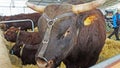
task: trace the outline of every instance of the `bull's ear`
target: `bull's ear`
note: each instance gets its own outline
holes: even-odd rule
[[[43,13],[45,8],[45,6],[38,6],[28,2],[26,2],[27,7],[28,7],[40,13]]]
[[[97,0],[87,3],[75,5],[72,5],[72,10],[73,12],[78,14],[79,13],[87,11],[94,9],[95,9],[106,2],[106,0]]]
[[[87,17],[84,21],[84,26],[88,26],[96,22],[93,21],[97,20],[97,16],[95,15],[91,15]]]

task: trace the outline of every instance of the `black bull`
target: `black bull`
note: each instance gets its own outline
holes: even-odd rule
[[[76,15],[72,13],[65,9],[64,11],[57,11],[53,14],[49,12],[53,11],[62,9],[60,10],[62,10],[66,7],[63,8],[58,5],[59,6],[55,6],[53,5],[49,7],[48,7],[43,14],[39,20],[39,28],[40,34],[43,40],[39,48],[35,49],[31,46],[34,46],[30,44],[31,45],[26,44],[23,50],[23,55],[21,56],[25,59],[21,59],[26,63],[28,64],[35,63],[35,59],[34,55],[36,54],[36,59],[37,64],[40,66],[46,66],[46,68],[56,68],[60,63],[62,61],[64,62],[67,68],[76,68],[80,67],[82,68],[86,68],[95,64],[98,59],[100,53],[103,46],[105,42],[106,35],[105,30],[105,23],[104,18],[100,10],[97,10],[97,9],[86,12],[84,12],[78,15]],[[85,26],[84,25],[86,20],[92,16],[94,16],[93,17],[89,25]],[[21,48],[19,47],[20,43],[19,45],[15,45],[15,47],[17,47]],[[38,49],[37,55],[36,52],[37,50]],[[28,54],[31,52],[31,55]],[[30,57],[29,58],[25,58],[28,57]],[[27,61],[27,62],[25,61],[26,59]],[[28,56],[33,56],[31,57]],[[33,60],[28,60],[31,59]],[[46,64],[47,61],[47,66]],[[49,10],[50,8],[51,10]],[[47,33],[47,37],[46,35]],[[37,44],[36,46],[38,46]],[[14,48],[16,49],[18,48]],[[52,6],[52,9],[51,8]],[[46,48],[43,48],[44,47]],[[34,50],[34,53],[33,51]],[[20,54],[20,51],[19,52]]]
[[[36,54],[36,61],[39,67],[51,68],[55,68],[59,65],[61,61],[63,61],[67,68],[77,68],[81,67],[82,68],[86,68],[91,66],[95,64],[98,59],[100,53],[102,49],[105,42],[106,37],[105,26],[105,22],[104,17],[100,10],[97,9],[86,12],[84,12],[80,14],[75,14],[70,10],[70,6],[68,5],[50,5],[46,7],[43,14],[39,20],[38,22],[39,31],[41,34],[43,40]],[[84,20],[88,19],[86,18],[91,16],[93,16],[92,15],[96,17],[90,22],[92,24],[85,26],[84,25]]]

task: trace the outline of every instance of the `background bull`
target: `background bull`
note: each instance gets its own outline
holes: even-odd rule
[[[39,44],[41,41],[41,37],[39,33],[37,32],[28,32],[20,30],[19,28],[12,27],[8,29],[4,34],[5,37],[7,41],[15,42],[15,46],[14,44],[13,46],[10,50],[10,54],[15,55],[21,59],[22,60],[22,64],[24,65],[29,64],[36,64],[35,59],[35,55],[37,51]]]
[[[41,34],[40,36],[39,32],[28,32],[20,30],[20,28],[10,27],[12,28],[9,28],[6,32],[5,30],[4,36],[6,40],[12,42],[16,42],[16,44],[19,42],[23,42],[24,43],[33,45],[37,44],[41,42]]]
[[[39,46],[39,44],[33,45],[29,44],[25,44],[22,42],[18,43],[20,44],[15,44],[10,50],[10,54],[15,55],[18,57],[22,60],[22,64],[24,65],[29,64],[36,64],[35,59],[35,55]]]
[[[37,26],[37,24],[38,20],[41,15],[42,14],[36,13],[31,13],[27,14],[21,14],[10,16],[0,16],[0,21],[6,21],[17,20],[30,19],[32,20],[35,27]],[[4,30],[6,30],[12,26],[17,27],[21,27],[21,30],[25,30],[33,28],[32,27],[32,25],[30,21],[21,21],[23,22],[19,21],[21,22],[14,22],[2,24],[0,24],[0,27]]]

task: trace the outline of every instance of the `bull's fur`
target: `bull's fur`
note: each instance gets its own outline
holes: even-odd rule
[[[24,43],[33,45],[38,44],[41,42],[41,38],[39,32],[32,32],[20,31],[18,38],[16,41],[16,43],[19,42],[23,42]]]
[[[25,47],[23,49],[22,55],[20,56],[23,63],[23,65],[30,64],[36,64],[35,57],[35,55],[39,46],[39,44],[35,45],[27,44],[25,44]]]
[[[12,67],[9,56],[8,55],[8,51],[5,44],[5,39],[4,39],[2,31],[0,29],[0,68],[12,68]]]
[[[22,42],[27,44],[36,45],[34,44],[39,44],[41,40],[41,36],[40,36],[39,32],[28,32],[20,30],[19,28],[11,27],[11,28],[7,30],[4,34],[6,40],[12,42],[17,42],[15,43]]]
[[[0,17],[0,21],[6,21],[17,20],[30,19],[32,20],[35,27],[37,26],[37,24],[38,20],[41,15],[42,14],[36,13],[30,13],[28,14],[21,14],[10,16],[2,16]],[[17,27],[21,27],[21,30],[25,30],[33,28],[32,27],[32,23],[30,21],[27,21],[23,22],[14,22],[2,24],[0,26],[2,28],[5,30],[6,30],[12,26]]]
[[[104,17],[100,11],[98,10],[94,10],[87,12],[83,13],[84,17],[85,15],[84,19],[85,18],[88,16],[92,15],[96,15],[96,18],[98,18],[91,23],[94,23],[89,26],[87,26],[83,27],[79,33],[77,41],[77,45],[75,46],[74,47],[70,54],[64,61],[64,62],[67,66],[69,68],[76,68],[80,67],[82,68],[86,68],[95,64],[97,61],[99,57],[99,55],[102,49],[105,42],[106,35],[105,28],[105,24]]]
[[[105,26],[105,22],[104,17],[100,10],[96,9],[86,12],[84,12],[75,16],[72,16],[72,18],[71,22],[68,21],[67,24],[61,25],[61,20],[70,20],[71,17],[65,17],[59,20],[54,24],[52,32],[50,38],[50,43],[49,41],[48,46],[45,53],[44,52],[44,57],[46,58],[53,59],[53,60],[55,63],[49,68],[53,68],[59,65],[59,62],[62,61],[64,62],[67,68],[79,68],[79,67],[83,68],[87,68],[93,65],[97,62],[99,55],[104,45],[106,37]],[[45,13],[52,19],[58,15],[61,15],[68,12],[71,12],[71,8],[70,5],[65,5],[61,4],[63,5],[50,5],[46,7],[44,13]],[[63,28],[66,28],[66,30],[68,26],[67,25],[71,24],[74,20],[74,24],[69,26],[75,26],[75,23],[77,26],[75,27],[79,29],[78,37],[76,39],[76,35],[77,31],[78,30],[74,29],[70,31],[71,33],[69,37],[68,35],[65,39],[59,38],[58,38],[57,34],[60,35],[60,37],[63,35],[64,35],[64,33],[60,34],[60,31],[64,30],[64,32],[67,31]],[[43,37],[47,27],[45,18],[41,17],[39,20],[38,27],[39,25],[39,30],[42,36]],[[92,24],[88,26],[84,26],[78,24],[83,23],[84,23],[84,20],[88,17],[92,15],[95,15],[95,19],[91,22]],[[59,52],[63,45],[67,48],[62,48],[68,50],[61,50],[62,54],[62,56],[60,52]],[[64,40],[67,39],[72,40],[69,42]],[[37,51],[39,52],[35,55],[38,55],[39,53],[40,50]],[[55,11],[54,13],[53,15],[53,11]],[[77,16],[77,20],[76,22],[76,18]],[[64,27],[61,27],[62,25]],[[57,30],[60,29],[61,28],[61,30]],[[67,45],[68,43],[70,45]],[[71,36],[72,34],[72,38]],[[65,43],[66,45],[64,45]],[[38,57],[40,56],[36,56]],[[56,39],[57,38],[59,39]],[[69,39],[70,38],[72,39]],[[66,53],[68,54],[65,54]],[[39,61],[38,62],[39,64]]]
[[[35,59],[35,55],[39,45],[38,45],[41,41],[41,37],[39,33],[37,32],[29,32],[23,31],[17,28],[13,27],[11,27],[11,28],[7,30],[5,34],[4,34],[6,39],[8,40],[6,41],[17,42],[15,44],[10,51],[10,53],[15,55],[20,58],[21,58],[22,62],[23,65],[30,64],[36,64]],[[26,46],[24,46],[22,50],[22,47],[24,45]],[[22,54],[19,53],[23,52],[22,53]],[[19,35],[18,33],[19,31]]]

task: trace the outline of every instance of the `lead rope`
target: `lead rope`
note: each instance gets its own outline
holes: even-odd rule
[[[40,57],[46,60],[44,61],[46,61],[48,60],[43,57],[43,56],[47,48],[48,44],[51,31],[52,27],[53,26],[49,27],[48,27],[45,33],[44,38],[42,41],[43,46],[42,47],[38,55]]]
[[[18,38],[20,34],[20,30],[18,30],[16,40],[17,43],[18,39]]]
[[[54,20],[50,20],[48,16],[44,14],[43,13],[43,17],[48,19],[46,19],[47,21],[47,28],[43,39],[42,42],[43,45],[38,55],[40,57],[46,61],[48,60],[45,58],[43,57],[45,56],[43,56],[47,48],[50,36],[51,30],[52,30],[52,26],[53,26],[55,22],[55,18]]]
[[[23,51],[23,47],[24,49],[25,45],[24,43],[23,46],[21,48],[20,52],[20,56],[21,58]]]

